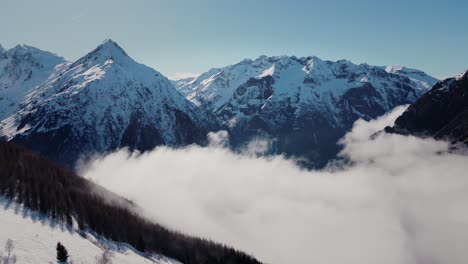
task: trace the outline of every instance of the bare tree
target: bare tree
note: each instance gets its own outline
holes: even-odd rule
[[[105,249],[102,253],[102,255],[96,257],[96,264],[112,264],[112,259],[114,255],[113,252],[108,249]]]
[[[15,254],[13,254],[14,246],[13,240],[9,238],[8,238],[6,242],[5,247],[6,255],[2,257],[2,263],[5,264],[13,264],[17,262],[17,258]]]

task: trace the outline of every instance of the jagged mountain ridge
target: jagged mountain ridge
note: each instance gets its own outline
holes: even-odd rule
[[[40,84],[26,89],[16,110],[1,122],[1,134],[9,140],[25,145],[63,164],[72,165],[82,153],[105,153],[123,146],[144,151],[163,144],[177,146],[202,142],[207,132],[218,129],[216,118],[230,130],[232,146],[241,147],[255,137],[267,137],[275,139],[272,152],[302,157],[322,166],[338,152],[336,142],[352,125],[357,118],[372,119],[388,111],[397,105],[411,103],[421,96],[437,80],[420,71],[403,67],[378,67],[365,64],[357,65],[345,60],[335,61],[324,61],[316,57],[301,58],[284,56],[274,57],[262,56],[255,60],[247,59],[237,64],[209,71],[196,78],[190,78],[172,83],[159,73],[132,60],[123,49],[110,39],[73,64],[65,62],[54,68],[53,73]],[[201,110],[185,100],[172,88],[174,84],[186,98],[199,106]]]
[[[70,63],[63,58],[49,52],[43,51],[33,47],[22,44],[8,50],[3,49],[0,44],[0,121],[19,110],[29,91],[46,81],[49,78],[54,76]]]
[[[395,122],[394,126],[385,128],[385,131],[390,133],[409,134],[424,137],[432,137],[438,139],[448,140],[455,144],[460,143],[468,144],[468,71],[466,71],[455,78],[449,78],[437,83],[432,89],[409,107]]]
[[[438,80],[420,71],[401,67],[383,67],[364,64],[357,65],[345,60],[334,61],[325,61],[315,57],[300,58],[286,56],[272,57],[262,56],[255,60],[246,59],[236,64],[221,68],[211,70],[190,81],[175,82],[179,91],[195,104],[216,114],[221,121],[231,129],[231,140],[234,147],[241,146],[257,136],[275,138],[272,153],[284,153],[290,156],[304,157],[313,166],[322,166],[338,152],[337,140],[360,118],[368,120],[381,115],[399,105],[412,103],[430,88]]]
[[[207,113],[199,109],[176,91],[170,81],[160,73],[131,59],[119,45],[111,40],[107,40],[94,50],[66,67],[60,72],[29,92],[20,110],[2,121],[1,133],[8,139],[32,149],[68,167],[72,167],[82,154],[105,153],[123,147],[143,151],[151,149],[158,145],[166,145],[177,146],[204,142],[207,133],[218,128],[217,121]]]

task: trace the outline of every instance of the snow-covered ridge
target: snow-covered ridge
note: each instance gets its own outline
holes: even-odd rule
[[[221,68],[212,69],[189,82],[176,83],[178,90],[195,104],[216,114],[221,121],[230,128],[233,146],[241,146],[255,137],[269,137],[275,139],[271,151],[293,156],[304,157],[309,162],[319,166],[323,165],[338,153],[337,142],[358,118],[368,120],[384,114],[399,105],[412,103],[430,88],[437,80],[421,71],[400,67],[391,67],[373,66],[366,64],[355,64],[347,60],[329,61],[313,56],[299,58],[292,56],[261,56],[254,60],[246,59],[236,64]]]
[[[141,150],[147,150],[159,145],[183,145],[199,142],[210,131],[218,126],[217,121],[204,111],[199,109],[178,92],[167,78],[157,71],[133,60],[118,44],[111,40],[106,40],[95,49],[73,63],[68,63],[58,71],[53,73],[40,84],[28,90],[19,110],[1,121],[0,133],[9,140],[14,140],[33,149],[40,148],[43,154],[65,165],[66,161],[56,159],[67,155],[72,163],[83,153],[102,153],[123,147]],[[38,141],[47,146],[37,146]],[[47,143],[41,138],[46,136]]]
[[[468,70],[464,71],[464,72],[460,74],[455,77],[456,80],[460,80],[466,78],[468,78]]]
[[[431,88],[433,84],[434,84],[439,80],[429,75],[428,75],[422,71],[401,66],[388,66],[384,69],[389,73],[396,74],[410,78],[411,80],[420,84],[426,88]]]
[[[218,112],[232,100],[235,90],[252,78],[257,79],[272,76],[274,80],[273,88],[274,92],[271,100],[282,98],[294,98],[297,104],[322,104],[331,97],[338,98],[348,90],[369,83],[378,88],[383,94],[386,90],[395,88],[390,82],[407,82],[417,90],[426,91],[438,80],[420,71],[403,67],[389,67],[371,66],[367,64],[355,64],[347,60],[331,61],[326,61],[314,56],[298,58],[293,56],[277,56],[271,57],[261,56],[254,60],[246,59],[236,64],[221,68],[216,68],[202,74],[189,82],[180,82],[176,83],[178,90],[194,103],[213,111]]]
[[[20,104],[25,100],[25,96],[32,90],[65,68],[69,63],[63,58],[49,52],[22,44],[8,50],[0,49],[0,120],[12,114],[20,109]]]
[[[458,83],[457,82],[468,78],[468,70],[465,71],[453,77],[447,78],[438,82],[431,90],[429,93],[437,93],[440,91],[446,91],[446,92],[450,91],[454,83]]]

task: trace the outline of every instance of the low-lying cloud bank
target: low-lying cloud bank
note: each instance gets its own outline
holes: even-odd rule
[[[468,259],[468,164],[468,156],[447,153],[448,144],[428,139],[383,134],[370,141],[369,136],[391,124],[404,109],[400,107],[389,114],[371,122],[357,121],[352,131],[343,138],[344,149],[342,154],[354,164],[344,168],[315,171],[306,171],[297,167],[294,162],[280,156],[265,158],[254,155],[256,147],[266,147],[259,141],[243,154],[235,154],[224,148],[222,134],[212,135],[215,144],[205,148],[193,146],[182,149],[159,148],[143,155],[133,155],[123,150],[94,161],[83,170],[84,175],[109,189],[134,201],[144,209],[146,215],[156,221],[189,234],[205,237],[234,246],[252,254],[266,263],[386,264],[415,263],[433,264],[438,263],[467,263]]]

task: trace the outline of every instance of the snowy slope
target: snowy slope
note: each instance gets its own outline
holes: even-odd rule
[[[208,132],[217,128],[216,120],[187,100],[175,89],[170,81],[160,73],[144,65],[135,62],[121,47],[111,40],[107,40],[91,52],[68,66],[57,75],[52,76],[44,83],[31,91],[18,112],[2,121],[1,133],[8,139],[27,146],[69,167],[81,154],[104,153],[122,147],[127,147],[144,151],[163,144],[175,146],[201,142]]]
[[[419,83],[423,86],[427,88],[430,88],[439,80],[433,77],[428,75],[422,71],[401,66],[388,66],[386,67],[385,68],[386,72],[395,74],[407,77],[413,81]]]
[[[19,104],[23,101],[30,90],[46,81],[49,77],[53,77],[70,63],[62,58],[54,54],[25,45],[19,45],[9,50],[5,50],[0,45],[0,120],[10,115],[19,110]]]
[[[358,65],[345,60],[333,61],[325,61],[315,57],[307,57],[301,58],[285,56],[270,57],[262,56],[254,60],[247,59],[224,68],[212,69],[189,82],[178,82],[178,90],[194,103],[216,114],[221,121],[230,127],[234,146],[243,145],[251,139],[258,136],[274,138],[276,142],[273,146],[274,152],[297,156],[306,156],[309,161],[321,163],[333,157],[337,151],[336,142],[352,125],[359,118],[368,120],[381,115],[399,105],[412,103],[430,88],[437,80],[420,71],[404,68],[371,66],[367,64]]]
[[[187,77],[189,78],[185,78],[177,80],[171,80],[171,82],[174,86],[175,87],[181,87],[186,85],[190,83],[196,79],[196,77]],[[184,93],[187,91],[183,90],[179,90],[179,92],[181,92],[185,97],[189,94]]]
[[[154,256],[146,258],[129,246],[125,244],[117,244],[101,238],[88,234],[84,237],[77,233],[77,229],[70,229],[41,216],[24,209],[16,204],[7,202],[5,198],[0,197],[0,245],[2,249],[7,239],[12,239],[15,247],[13,252],[17,257],[17,264],[55,263],[56,249],[55,249],[57,242],[61,242],[68,250],[73,263],[78,264],[84,264],[95,263],[95,257],[101,255],[104,249],[109,249],[114,253],[113,264],[156,263],[161,264],[180,263],[163,257]]]

